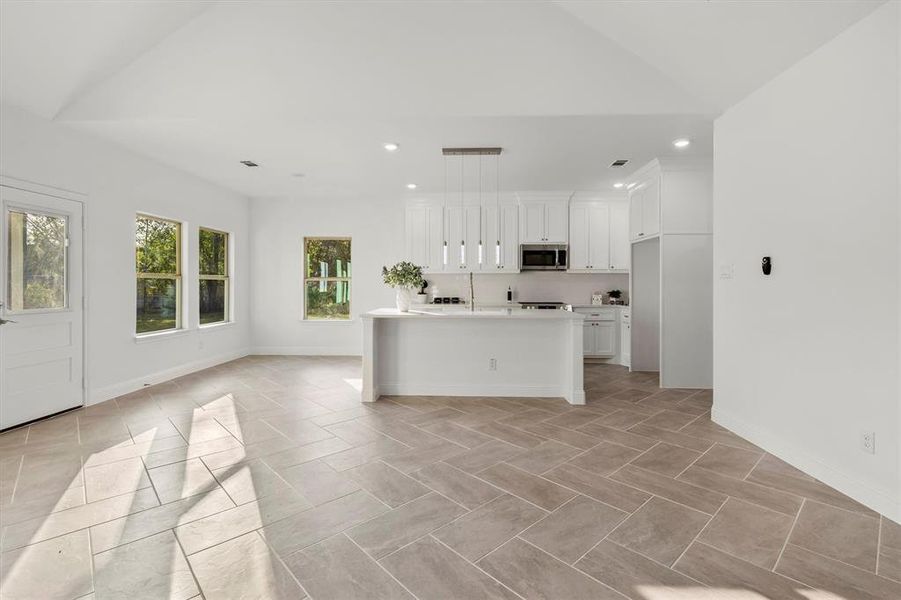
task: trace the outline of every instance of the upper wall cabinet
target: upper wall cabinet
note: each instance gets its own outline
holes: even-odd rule
[[[569,232],[569,194],[535,193],[523,193],[518,194],[520,201],[520,244],[547,243],[555,243],[564,244],[568,242]]]
[[[633,177],[635,185],[630,192],[630,240],[639,241],[663,234],[704,234],[712,232],[712,212],[709,200],[712,184],[708,160],[670,159],[655,160],[638,170]]]
[[[628,208],[624,202],[612,203],[596,201],[574,201],[570,208],[570,249],[569,272],[594,272],[629,271]]]
[[[484,204],[445,204],[444,198],[432,197],[410,201],[406,207],[405,240],[405,259],[421,266],[426,274],[459,272],[508,273],[519,271],[519,206],[508,196],[501,199],[492,195],[490,201],[483,196]]]
[[[645,173],[644,178],[640,179],[630,194],[630,239],[635,241],[656,236],[660,231],[660,176],[659,172]]]
[[[405,258],[411,262],[422,267],[425,272],[440,272],[444,270],[444,252],[445,242],[443,204],[416,203],[406,207],[406,239]]]

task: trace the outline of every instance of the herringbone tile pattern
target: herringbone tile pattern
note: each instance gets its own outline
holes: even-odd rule
[[[384,398],[371,406],[359,403],[360,360],[350,358],[250,357],[0,435],[0,506],[2,510],[2,594],[4,598],[304,598],[522,598],[671,600],[737,598],[844,598],[848,600],[901,598],[901,527],[710,422],[710,391],[658,389],[656,376],[607,365],[586,365],[587,407],[574,407],[558,399],[416,397]]]

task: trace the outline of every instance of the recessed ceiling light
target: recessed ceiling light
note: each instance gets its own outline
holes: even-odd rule
[[[690,145],[690,140],[686,138],[680,138],[673,141],[673,145],[677,148],[684,148]]]
[[[399,146],[397,143],[389,142],[390,143],[385,143],[383,146],[386,151],[390,152],[394,152],[398,150],[399,150]]]
[[[418,188],[416,187],[418,186],[414,183],[408,183],[406,187],[411,190]]]
[[[623,188],[625,184],[621,182],[618,182],[614,184],[613,187],[618,189]]]
[[[239,162],[242,162],[240,163],[248,167],[256,167],[260,166],[256,163],[250,160],[244,160]]]

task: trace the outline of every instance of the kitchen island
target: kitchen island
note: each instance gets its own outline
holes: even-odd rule
[[[517,308],[444,308],[423,306],[405,313],[392,309],[379,309],[362,315],[364,332],[362,401],[374,402],[382,395],[419,396],[552,397],[562,397],[572,404],[584,404],[583,373],[583,315],[564,310],[529,310]]]

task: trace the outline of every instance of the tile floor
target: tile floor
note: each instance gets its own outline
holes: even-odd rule
[[[359,403],[360,362],[351,358],[250,357],[0,435],[0,562],[3,599],[98,598],[404,598],[439,599],[521,598],[672,600],[748,599],[852,600],[901,598],[901,528],[709,421],[710,391],[658,390],[655,376],[608,365],[586,366],[587,407],[573,407],[558,399],[470,398],[384,398],[372,406]]]

